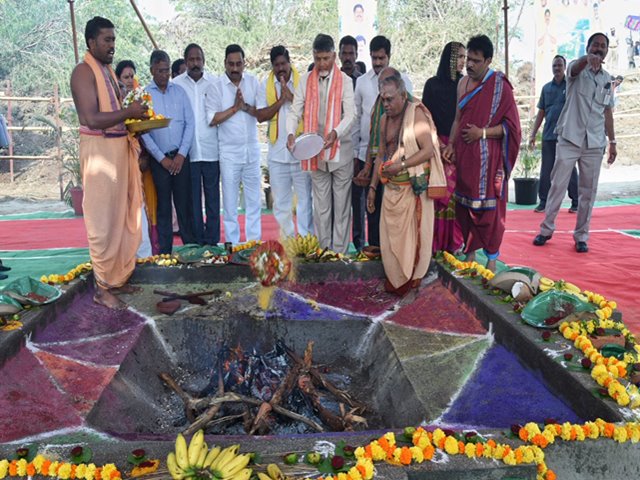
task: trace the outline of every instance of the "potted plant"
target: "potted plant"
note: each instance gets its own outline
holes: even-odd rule
[[[520,149],[519,157],[517,161],[513,179],[515,186],[515,203],[521,205],[532,205],[537,203],[539,180],[538,176],[541,159],[541,155],[539,150],[532,150],[526,147]]]

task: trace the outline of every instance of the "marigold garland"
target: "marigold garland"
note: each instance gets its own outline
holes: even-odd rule
[[[69,271],[65,274],[58,274],[42,275],[39,280],[43,283],[52,285],[59,284],[68,283],[77,277],[86,273],[90,272],[92,269],[92,265],[89,261],[78,265]]]
[[[38,455],[29,463],[25,458],[10,461],[6,459],[0,460],[0,480],[8,476],[17,478],[24,477],[32,478],[36,475],[40,475],[60,480],[78,479],[81,480],[121,480],[122,476],[115,464],[111,463],[99,467],[94,464],[80,464],[78,465],[65,462],[60,462],[48,459],[42,455]]]

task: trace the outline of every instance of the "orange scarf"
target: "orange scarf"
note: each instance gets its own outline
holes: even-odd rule
[[[334,62],[332,76],[330,82],[323,136],[326,138],[330,132],[336,128],[341,121],[342,113],[342,98],[343,82],[342,73]],[[320,109],[319,100],[319,71],[315,67],[310,73],[307,79],[304,113],[304,133],[318,133],[318,118]],[[302,161],[302,169],[314,171],[318,169],[318,160],[327,160],[327,153],[329,154],[328,159],[333,159],[335,156],[339,147],[339,142],[337,139],[331,148],[330,152],[323,152],[311,159]]]

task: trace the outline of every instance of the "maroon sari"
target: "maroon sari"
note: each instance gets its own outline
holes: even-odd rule
[[[521,131],[517,107],[514,99],[512,86],[502,73],[490,70],[477,88],[461,97],[458,104],[460,111],[458,132],[467,124],[473,124],[481,128],[486,128],[501,125],[505,135],[499,139],[482,139],[468,144],[463,141],[462,136],[458,134],[454,147],[457,165],[456,189],[454,195],[456,202],[456,217],[462,230],[467,252],[473,252],[479,248],[484,248],[487,254],[497,254],[504,234],[505,224],[508,179],[517,157],[521,139]]]

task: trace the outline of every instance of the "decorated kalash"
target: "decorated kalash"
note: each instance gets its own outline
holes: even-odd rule
[[[503,267],[495,274],[475,262],[465,262],[447,253],[439,257],[439,275],[413,298],[399,299],[382,291],[380,262],[357,263],[356,259],[322,249],[312,235],[230,246],[179,246],[173,254],[140,259],[133,280],[144,289],[125,297],[132,308],[115,314],[93,303],[88,289],[92,264],[83,263],[68,271],[15,280],[0,292],[1,337],[2,345],[2,406],[6,419],[0,432],[0,478],[110,479],[277,480],[295,479],[366,480],[396,476],[395,468],[427,475],[433,470],[443,478],[468,478],[470,470],[480,478],[525,478],[547,480],[558,478],[622,478],[620,471],[637,467],[640,432],[640,346],[622,321],[616,302],[566,281],[547,278],[529,267]],[[534,356],[536,375],[528,372],[522,351]],[[489,407],[484,418],[473,415],[486,403]],[[487,322],[468,312],[486,310]],[[507,352],[502,342],[515,344],[514,352]],[[337,278],[337,271],[349,271],[351,277]],[[514,407],[525,401],[522,415]]]
[[[138,119],[128,119],[124,122],[128,130],[132,133],[143,133],[152,129],[163,128],[169,125],[171,119],[165,117],[164,115],[156,113],[153,108],[153,103],[151,95],[140,86],[137,76],[134,76],[134,87],[125,97],[123,101],[123,108],[126,108],[133,103],[137,101],[141,102],[143,106],[147,108],[147,114],[148,118],[144,120]]]

